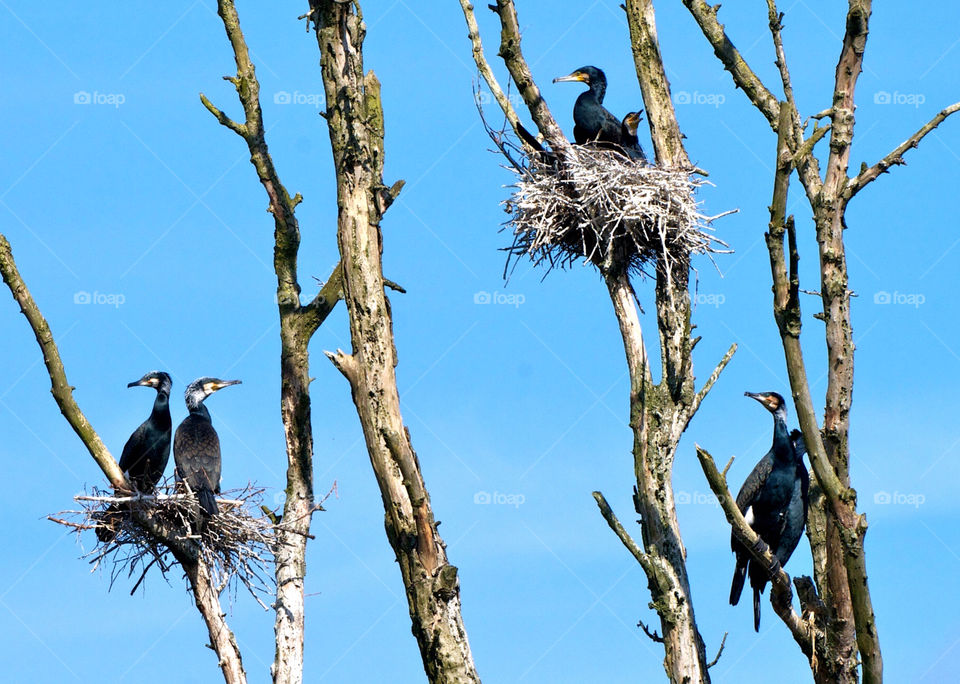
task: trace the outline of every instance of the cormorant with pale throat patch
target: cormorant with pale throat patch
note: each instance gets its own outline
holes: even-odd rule
[[[128,384],[128,388],[141,386],[154,388],[157,392],[151,414],[129,437],[122,450],[119,466],[139,493],[150,494],[162,477],[169,459],[172,425],[169,404],[169,396],[172,386],[170,375],[160,371],[151,371],[137,381]],[[100,542],[110,542],[116,535],[116,527],[120,521],[121,504],[114,504],[96,518],[102,524],[94,529]]]
[[[228,386],[240,384],[240,380],[227,381],[209,377],[202,377],[191,383],[185,391],[185,401],[189,414],[177,428],[174,440],[174,452],[177,480],[184,482],[197,497],[202,511],[209,516],[216,515],[218,511],[215,495],[220,492],[221,458],[219,438],[212,424],[210,415],[203,401],[216,391]]]

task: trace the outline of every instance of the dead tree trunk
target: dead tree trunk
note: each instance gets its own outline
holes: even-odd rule
[[[630,378],[630,425],[634,433],[635,506],[641,517],[642,549],[632,540],[598,491],[594,494],[604,518],[646,572],[653,605],[659,616],[665,653],[664,669],[672,682],[709,682],[708,663],[703,640],[698,632],[672,489],[672,469],[676,448],[683,431],[734,352],[733,346],[698,393],[695,389],[691,353],[696,342],[691,336],[689,282],[690,252],[678,250],[660,256],[654,263],[656,274],[655,298],[661,358],[661,382],[653,381],[638,312],[638,302],[626,270],[617,267],[600,269],[608,290],[621,331]],[[692,170],[683,145],[660,55],[652,3],[645,1],[628,1],[626,8],[637,72],[647,109],[658,166]],[[546,106],[521,52],[519,24],[512,0],[499,0],[493,8],[501,22],[500,53],[542,135],[562,162],[569,145]],[[506,100],[485,59],[472,5],[461,0],[473,47],[474,58],[501,108]],[[516,113],[504,107],[509,122],[516,128]]]
[[[364,74],[362,56],[365,27],[358,5],[330,0],[311,0],[310,18],[315,22],[326,96],[326,114],[336,170],[339,213],[338,240],[343,268],[343,286],[350,324],[353,353],[328,354],[349,382],[371,461],[384,500],[386,532],[400,566],[415,635],[428,679],[433,683],[479,682],[462,619],[457,568],[447,562],[444,544],[437,531],[430,500],[408,432],[402,421],[395,371],[397,362],[389,303],[385,294],[381,260],[382,238],[379,225],[383,214],[401,188],[402,182],[389,189],[383,184],[384,124],[379,83],[372,71]]]
[[[215,585],[207,566],[200,558],[192,559],[177,557],[189,581],[196,605],[204,618],[210,639],[210,645],[217,654],[224,679],[227,684],[245,684],[246,678],[241,656],[235,637],[227,625],[219,600],[219,590]]]
[[[683,0],[734,81],[779,134],[777,176],[767,240],[774,286],[774,315],[781,337],[794,401],[814,473],[808,534],[814,560],[815,579],[824,610],[812,612],[817,616],[817,631],[825,636],[827,656],[811,666],[817,682],[857,682],[859,664],[865,683],[883,682],[883,664],[867,577],[864,542],[867,525],[865,516],[856,511],[856,492],[849,483],[849,413],[853,397],[854,349],[844,237],[846,208],[853,196],[891,166],[904,163],[902,155],[960,107],[960,103],[949,106],[880,161],[850,178],[848,166],[854,131],[855,92],[865,49],[871,10],[871,0],[849,0],[844,37],[834,79],[831,108],[812,117],[816,120],[830,118],[829,126],[814,126],[808,137],[798,113],[781,36],[781,16],[773,0],[768,0],[768,19],[784,96],[781,103],[748,65],[716,18],[720,5],[712,7],[701,0]],[[818,425],[799,338],[801,330],[797,244],[793,218],[785,216],[789,177],[795,169],[812,207],[819,254],[822,313],[817,314],[825,323],[828,386],[822,428]],[[830,146],[823,178],[813,148],[829,133]]]
[[[271,670],[274,683],[298,684],[302,681],[305,622],[304,587],[306,547],[309,536],[312,515],[316,510],[313,482],[313,448],[309,386],[309,340],[342,297],[341,268],[337,266],[319,293],[307,305],[301,305],[297,268],[300,233],[295,210],[301,199],[300,195],[290,196],[280,179],[267,146],[259,97],[259,86],[233,0],[218,0],[218,10],[233,50],[236,64],[236,76],[227,78],[236,88],[246,118],[242,123],[232,120],[201,94],[202,102],[221,124],[239,134],[248,146],[251,161],[267,194],[275,228],[274,267],[276,272],[281,344],[280,374],[281,414],[286,441],[287,463],[286,496],[281,516],[275,517],[276,541],[274,552],[276,586],[275,617],[275,658]]]

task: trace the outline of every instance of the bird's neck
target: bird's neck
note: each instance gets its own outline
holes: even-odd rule
[[[780,460],[789,461],[794,461],[794,452],[792,443],[786,421],[786,416],[778,412],[774,414],[774,431],[773,446],[775,457]]]
[[[602,82],[592,82],[589,87],[589,91],[588,92],[593,94],[598,103],[602,103],[605,96],[606,83]]]
[[[208,409],[205,406],[202,401],[195,404],[188,404],[187,408],[188,408],[190,415],[199,417],[209,422],[212,422]]]
[[[162,392],[158,392],[157,396],[154,403],[151,417],[157,420],[164,421],[170,423],[169,394]]]

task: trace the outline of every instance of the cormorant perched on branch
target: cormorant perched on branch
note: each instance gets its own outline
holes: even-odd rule
[[[172,422],[169,407],[169,396],[172,386],[171,378],[166,372],[152,371],[139,380],[128,384],[128,388],[139,386],[151,387],[157,390],[157,394],[150,417],[136,429],[124,446],[119,463],[121,469],[141,493],[151,493],[156,485],[162,477],[169,459]]]
[[[627,156],[634,160],[646,162],[646,156],[639,142],[637,134],[639,123],[642,117],[642,111],[630,112],[624,118],[621,125],[622,131],[622,147]]]
[[[622,122],[602,106],[607,83],[604,71],[592,66],[585,66],[564,77],[555,78],[553,82],[583,82],[590,88],[577,98],[573,112],[575,141],[579,144],[596,141],[622,146]]]
[[[786,406],[782,396],[774,392],[756,394],[748,392],[744,394],[757,400],[774,415],[774,442],[767,454],[759,461],[742,486],[737,497],[737,505],[751,527],[770,548],[783,566],[787,561],[796,547],[806,522],[808,475],[802,460],[804,451],[802,437],[797,431],[789,434],[786,422]],[[760,613],[760,596],[768,580],[768,568],[754,561],[745,547],[731,534],[731,547],[736,555],[736,566],[730,593],[730,605],[736,605],[741,595],[748,569],[753,595],[755,631],[759,631]]]
[[[185,482],[196,495],[203,512],[208,515],[216,515],[218,511],[215,495],[220,492],[221,455],[218,435],[213,428],[210,415],[203,402],[208,396],[225,387],[241,383],[240,380],[227,381],[204,376],[192,382],[185,391],[185,401],[189,414],[177,428],[174,440],[174,452],[177,480]]]
[[[128,387],[144,386],[156,389],[157,393],[151,414],[132,434],[124,445],[119,463],[120,468],[140,493],[150,494],[162,477],[169,459],[172,424],[169,407],[169,396],[172,385],[170,376],[165,372],[151,371],[137,381],[129,383]],[[94,529],[100,542],[110,542],[116,535],[116,528],[120,521],[121,504],[113,504],[96,518],[101,524]]]

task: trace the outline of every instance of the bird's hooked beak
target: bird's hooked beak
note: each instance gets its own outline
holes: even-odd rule
[[[553,79],[553,83],[566,82],[581,82],[589,84],[589,77],[584,72],[576,71],[571,74]]]
[[[757,393],[745,392],[744,395],[745,396],[755,399],[771,412],[775,411],[778,407],[778,402],[774,397],[766,393]]]
[[[137,386],[142,386],[156,388],[159,386],[159,380],[155,377],[151,377],[149,378],[142,378],[139,380],[134,382],[128,383],[127,387],[130,388]]]
[[[226,387],[239,384],[243,384],[241,380],[231,380],[227,381],[223,380],[219,380],[209,384],[210,391],[214,392]]]

